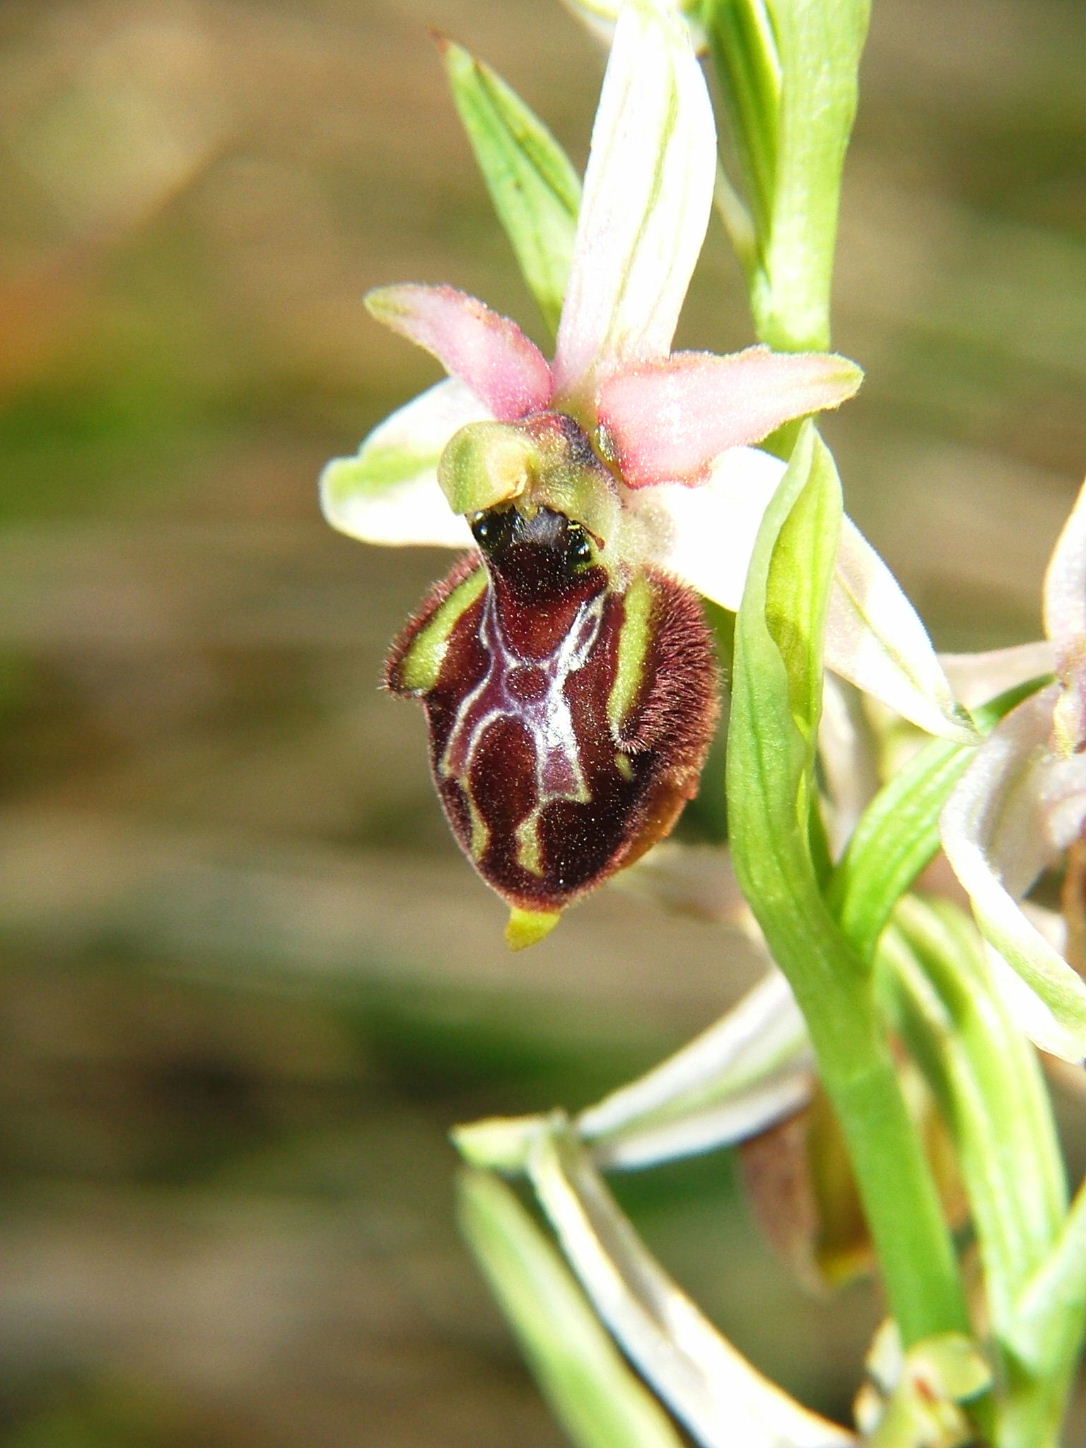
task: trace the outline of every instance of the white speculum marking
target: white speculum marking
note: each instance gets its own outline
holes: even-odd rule
[[[579,747],[565,690],[568,679],[588,662],[600,632],[606,594],[602,593],[580,605],[571,628],[552,653],[541,658],[525,658],[512,647],[502,627],[493,586],[486,591],[477,637],[489,661],[483,678],[461,703],[439,765],[442,776],[458,781],[467,796],[473,824],[473,852],[480,856],[486,849],[488,832],[474,803],[468,777],[473,759],[489,726],[502,718],[513,718],[529,732],[535,757],[535,803],[517,829],[517,858],[522,867],[538,875],[544,873],[538,821],[546,805],[564,798],[586,803],[591,798],[581,765]]]

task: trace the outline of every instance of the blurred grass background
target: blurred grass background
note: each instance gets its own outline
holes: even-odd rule
[[[709,930],[605,891],[527,957],[509,957],[501,942],[502,909],[455,854],[427,780],[422,716],[374,690],[385,645],[446,557],[367,550],[327,531],[314,505],[318,467],[437,375],[430,361],[368,321],[359,301],[366,287],[392,280],[448,280],[535,324],[456,122],[426,26],[447,30],[496,65],[546,117],[582,164],[602,61],[559,7],[526,0],[7,0],[0,17],[0,728],[0,1442],[25,1448],[326,1448],[560,1443],[451,1227],[449,1125],[475,1115],[582,1104],[654,1061],[716,1015],[751,979],[741,947]],[[884,0],[876,5],[843,219],[835,344],[869,370],[863,396],[829,424],[853,513],[898,572],[944,648],[989,647],[1039,634],[1039,578],[1082,471],[1082,86],[1077,7],[1062,0]],[[845,1413],[878,1304],[864,1288],[827,1305],[803,1297],[754,1231],[722,1157],[620,1182],[621,1197],[670,1266],[760,1366],[827,1411]],[[714,235],[680,337],[722,351],[751,341],[738,272]]]

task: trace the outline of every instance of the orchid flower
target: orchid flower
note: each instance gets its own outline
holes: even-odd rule
[[[1086,985],[1026,914],[1020,902],[1038,877],[1082,834],[1086,815],[1086,493],[1084,487],[1057,542],[1046,574],[1044,594],[1045,626],[1055,679],[1008,714],[980,747],[942,812],[943,849],[972,901],[978,923],[987,941],[997,980],[1014,1003],[1023,1027],[1041,1048],[1071,1061],[1086,1055]],[[1035,663],[1039,651],[1033,646],[1022,652],[1023,661]]]
[[[435,780],[454,831],[481,874],[512,905],[509,942],[524,945],[547,933],[568,903],[664,836],[695,787],[716,714],[712,648],[689,587],[732,610],[738,607],[760,519],[784,471],[782,461],[751,446],[790,420],[842,403],[858,389],[861,373],[852,363],[827,353],[775,354],[760,346],[729,356],[669,351],[712,206],[717,154],[711,105],[685,23],[671,8],[633,0],[618,19],[596,119],[552,363],[514,322],[452,287],[411,284],[380,288],[366,299],[375,317],[436,356],[451,375],[378,426],[354,457],[331,462],[321,478],[322,505],[332,525],[367,542],[470,546],[473,534],[485,557],[463,562],[432,594],[395,649],[385,679],[391,689],[423,700],[429,715]],[[920,621],[875,553],[846,522],[827,632],[827,664],[931,731],[969,742],[976,736],[953,699]],[[487,740],[506,762],[501,790],[475,787]],[[469,633],[491,661],[485,677],[466,663]],[[595,716],[586,722],[569,704],[575,693],[596,696]],[[599,759],[585,757],[584,737],[592,731],[609,739]],[[603,842],[578,851],[574,841],[590,836]],[[534,673],[511,677],[529,655]],[[505,721],[499,750],[494,721]]]

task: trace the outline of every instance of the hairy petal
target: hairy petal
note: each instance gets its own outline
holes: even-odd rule
[[[645,364],[602,382],[596,413],[607,443],[627,485],[634,488],[670,481],[696,483],[706,479],[714,459],[728,448],[756,443],[787,421],[840,405],[858,391],[863,372],[847,359],[831,354],[782,354],[755,346],[737,354],[677,353],[664,360]]]
[[[553,395],[549,363],[515,322],[491,310],[484,303],[453,287],[404,284],[375,289],[366,296],[366,305],[375,318],[436,356],[448,373],[464,382],[497,420],[512,421],[547,407]]]
[[[1061,691],[1055,683],[1024,702],[999,724],[981,747],[944,808],[941,824],[944,849],[959,879],[970,895],[980,929],[999,955],[995,960],[997,975],[1011,996],[1024,1028],[1040,1047],[1071,1061],[1086,1055],[1086,985],[1024,914],[1018,902],[1042,870],[1081,832],[1086,814],[1086,772],[1079,757],[1058,758],[1048,748],[1053,712]]]
[[[459,380],[447,380],[434,386],[391,415],[368,436],[354,456],[330,460],[320,476],[320,502],[327,521],[339,531],[366,542],[379,544],[466,547],[475,546],[465,519],[452,513],[437,483],[436,471],[439,458],[452,434],[469,422],[485,420],[488,415],[474,394]]]
[[[599,380],[623,368],[667,355],[708,223],[716,173],[715,129],[707,91],[683,20],[646,0],[633,0],[620,14],[595,122],[568,288],[558,336],[555,376],[559,398],[575,412],[590,410]]]

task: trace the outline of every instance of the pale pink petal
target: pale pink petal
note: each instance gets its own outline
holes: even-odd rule
[[[460,380],[444,380],[399,409],[369,434],[355,455],[331,460],[322,471],[320,482],[321,507],[328,522],[339,531],[366,542],[378,544],[472,547],[474,542],[465,519],[452,513],[436,479],[437,464],[451,435],[466,424],[486,419],[488,415],[474,394]]]
[[[787,421],[839,405],[857,392],[863,372],[845,358],[829,354],[778,354],[760,346],[736,354],[678,353],[665,360],[641,366],[603,381],[599,391],[597,413],[605,447],[611,452],[627,485],[634,488],[665,482],[697,483],[706,479],[714,459],[729,448],[756,443]]]
[[[619,16],[594,127],[570,275],[558,337],[555,374],[560,401],[588,420],[598,380],[623,367],[666,356],[709,220],[716,174],[716,147],[712,108],[685,24],[677,14],[647,0],[633,0]]]
[[[549,406],[553,390],[549,364],[536,346],[513,321],[494,312],[479,300],[452,287],[405,284],[371,290],[366,299],[367,307],[378,320],[436,356],[450,375],[464,382],[498,421],[513,421]]]

